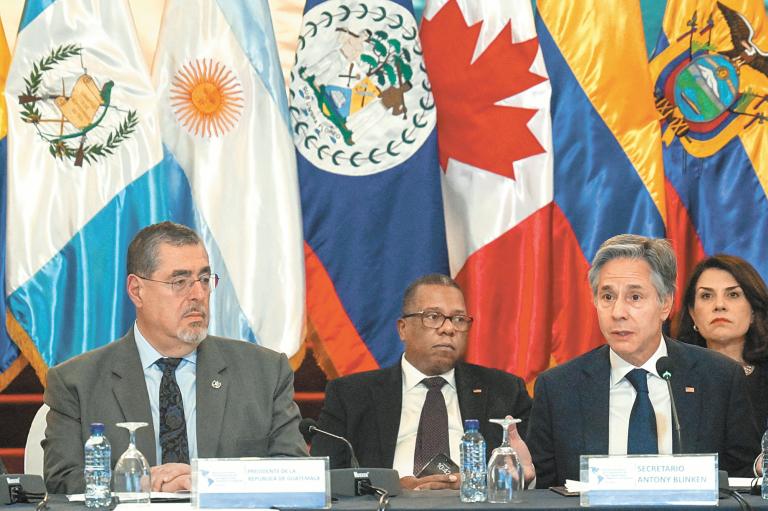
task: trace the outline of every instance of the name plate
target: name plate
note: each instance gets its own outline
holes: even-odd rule
[[[615,506],[662,505],[716,505],[718,500],[718,454],[687,454],[680,455],[580,456],[580,475],[582,484],[586,483],[586,490],[581,492],[581,505],[586,507],[606,505]]]
[[[331,502],[327,457],[308,457],[300,458],[282,457],[280,458],[221,458],[193,459],[191,464],[192,474],[191,504],[194,508],[330,508]]]

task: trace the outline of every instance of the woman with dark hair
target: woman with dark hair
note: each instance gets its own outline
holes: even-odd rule
[[[678,337],[683,341],[713,349],[733,359],[741,364],[747,377],[748,389],[755,414],[755,419],[759,428],[766,429],[768,416],[768,287],[752,265],[740,257],[720,254],[701,261],[694,269],[684,295],[680,317]]]

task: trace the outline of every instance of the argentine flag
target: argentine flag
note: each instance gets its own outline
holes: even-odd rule
[[[125,0],[28,0],[23,11],[15,52],[5,91],[8,108],[8,181],[6,279],[9,308],[12,314],[12,336],[42,378],[46,368],[125,334],[135,315],[124,290],[126,247],[135,233],[149,223],[167,218],[183,220],[185,211],[171,202],[176,198],[163,191],[174,178],[160,164],[163,158],[155,96]]]
[[[153,79],[157,92],[163,143],[169,153],[164,165],[167,172],[189,183],[197,230],[204,236],[213,268],[222,278],[212,301],[212,331],[229,337],[247,339],[291,356],[299,350],[304,320],[304,275],[301,220],[296,160],[288,123],[287,102],[268,5],[265,0],[167,0],[153,70]]]

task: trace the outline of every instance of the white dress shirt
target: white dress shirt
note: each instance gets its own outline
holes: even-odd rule
[[[393,464],[393,468],[397,470],[401,477],[413,475],[414,457],[418,427],[422,409],[425,402],[428,389],[420,382],[424,379],[430,377],[417,370],[403,355],[401,360],[403,381],[402,390],[402,404],[400,422]],[[455,379],[455,369],[440,375],[448,382],[441,389],[444,397],[448,414],[448,428],[450,452],[445,454],[458,464],[459,460],[459,446],[461,438],[464,432],[459,405]]]
[[[636,367],[625,361],[611,349],[609,353],[611,369],[610,380],[609,407],[609,455],[627,455],[627,449],[629,422],[632,408],[635,400],[636,392],[632,385],[624,376]],[[659,454],[673,454],[671,407],[670,398],[666,381],[659,376],[656,367],[656,361],[667,354],[666,344],[662,336],[661,341],[657,350],[641,368],[647,370],[649,396],[655,412],[658,441]]]
[[[144,337],[135,323],[134,328],[134,334],[143,370],[148,393],[153,423],[156,448],[156,465],[162,464],[162,454],[159,439],[159,391],[163,372],[156,363],[158,359],[164,357]],[[187,429],[188,449],[190,460],[197,457],[196,422],[196,349],[185,356],[175,371],[176,380],[181,392]],[[136,420],[127,416],[127,421]]]

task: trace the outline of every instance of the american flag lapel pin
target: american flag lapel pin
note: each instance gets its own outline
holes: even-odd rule
[[[480,388],[475,388],[474,390],[473,388],[473,393],[476,394],[480,394],[482,393],[482,389]]]
[[[685,388],[685,392],[688,393],[695,393],[695,388],[691,386],[686,386]]]

